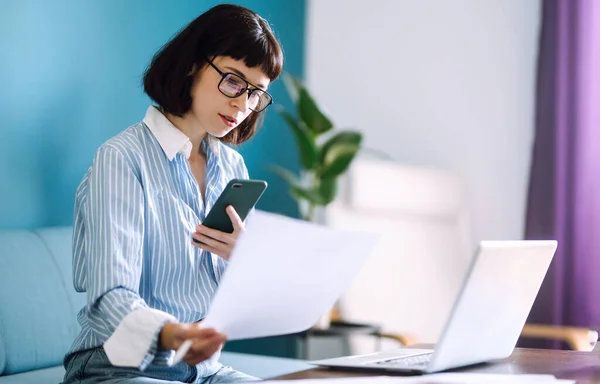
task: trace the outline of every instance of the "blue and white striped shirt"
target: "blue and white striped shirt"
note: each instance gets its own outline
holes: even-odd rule
[[[202,145],[207,155],[205,202],[188,161],[192,145],[188,137],[171,124],[159,110],[150,106],[142,122],[130,127],[101,146],[76,192],[73,249],[73,273],[75,290],[87,293],[87,304],[77,315],[82,328],[69,353],[102,346],[114,365],[145,367],[152,362],[164,365],[172,356],[171,351],[157,351],[158,332],[167,321],[194,322],[205,317],[227,262],[220,257],[194,247],[191,243],[192,235],[229,181],[234,178],[248,179],[248,173],[241,155],[215,138],[207,136]],[[198,365],[198,375],[208,375],[218,368],[215,354],[212,359]]]

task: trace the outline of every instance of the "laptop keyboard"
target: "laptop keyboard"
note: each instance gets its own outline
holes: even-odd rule
[[[399,366],[411,366],[427,364],[430,360],[433,354],[431,352],[426,354],[418,355],[414,356],[410,356],[397,358],[381,361],[374,363],[378,365]]]

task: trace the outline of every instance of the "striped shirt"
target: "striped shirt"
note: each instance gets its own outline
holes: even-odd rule
[[[179,130],[157,109],[150,106],[142,122],[130,127],[101,146],[77,190],[75,204],[73,251],[73,274],[75,290],[87,293],[87,304],[78,314],[81,330],[68,354],[103,345],[113,365],[144,367],[151,363],[167,364],[174,351],[157,350],[157,341],[160,330],[167,321],[192,323],[205,317],[227,263],[224,259],[191,245],[192,235],[229,181],[234,178],[248,179],[248,173],[241,155],[215,138],[208,136],[201,144],[207,155],[205,202],[188,161],[192,146],[190,139]],[[197,365],[199,375],[208,376],[218,369],[218,352],[213,358]]]

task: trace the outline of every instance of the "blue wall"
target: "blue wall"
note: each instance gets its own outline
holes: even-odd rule
[[[75,0],[20,0],[0,2],[0,228],[28,228],[57,225],[72,225],[74,191],[88,167],[98,146],[130,125],[142,119],[149,102],[140,85],[142,73],[155,51],[188,22],[220,1],[114,0],[79,1]],[[251,177],[266,179],[270,185],[258,208],[290,215],[297,215],[296,205],[288,196],[285,184],[267,170],[268,163],[277,163],[287,168],[298,169],[296,150],[291,136],[278,116],[270,110],[261,129],[254,139],[239,149],[246,159]],[[282,43],[286,60],[284,69],[297,76],[302,75],[305,5],[304,0],[249,0],[233,2],[250,8],[269,20]],[[281,84],[278,80],[271,89],[276,101],[288,106],[290,102]]]

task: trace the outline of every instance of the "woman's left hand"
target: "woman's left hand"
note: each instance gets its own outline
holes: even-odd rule
[[[192,237],[201,243],[198,243],[192,240],[192,244],[198,248],[202,249],[217,255],[228,261],[231,253],[240,234],[246,230],[243,222],[233,207],[234,206],[227,206],[226,211],[232,223],[233,229],[234,229],[232,233],[228,233],[206,227],[202,225],[197,226],[196,231]]]

